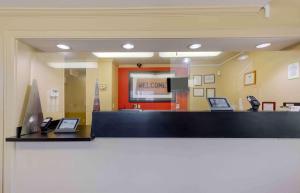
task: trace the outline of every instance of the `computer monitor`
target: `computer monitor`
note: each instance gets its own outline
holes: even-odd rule
[[[208,98],[209,104],[212,112],[232,112],[233,110],[230,105],[227,99],[225,98]]]
[[[176,77],[174,78],[167,78],[167,86],[168,92],[174,92],[172,91],[179,92],[185,92],[189,90],[188,83],[188,77]]]

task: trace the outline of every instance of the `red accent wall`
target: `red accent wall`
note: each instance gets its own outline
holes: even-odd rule
[[[129,102],[129,72],[146,71],[168,72],[169,72],[171,68],[167,67],[153,67],[149,68],[119,68],[118,71],[118,108],[121,109],[131,109],[133,108],[133,104],[139,104],[143,110],[171,110],[171,109],[175,110],[176,104],[171,102],[138,102],[133,103]],[[177,99],[180,105],[180,109],[178,110],[187,110],[187,94],[185,93],[180,93],[182,94],[178,94]],[[178,74],[182,74],[182,72],[178,72]],[[177,70],[174,71],[176,71],[177,74]]]

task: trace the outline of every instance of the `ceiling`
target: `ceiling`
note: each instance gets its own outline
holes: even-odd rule
[[[40,52],[39,56],[48,62],[94,62],[98,60],[99,59],[90,52],[64,52],[50,53]],[[137,63],[148,64],[182,64],[183,62],[183,58],[172,58],[174,59],[167,58],[163,58],[159,57],[159,53],[155,52],[153,57],[149,58],[113,58],[114,62],[115,62],[120,65],[136,65]],[[222,52],[221,54],[215,57],[207,57],[195,58],[191,58],[191,63],[189,64],[202,65],[219,65],[223,63],[225,61],[230,58],[235,57],[240,53],[238,52]]]
[[[271,42],[272,46],[262,50],[280,50],[300,42],[300,37],[296,38],[211,38],[189,39],[41,39],[35,38],[25,39],[21,39],[21,41],[31,46],[44,54],[60,54],[64,61],[94,61],[98,59],[91,53],[95,51],[102,52],[122,52],[127,51],[122,48],[122,44],[130,42],[134,44],[135,48],[130,51],[137,52],[156,52],[155,57],[150,58],[134,59],[113,59],[120,64],[134,64],[138,63],[149,64],[166,64],[179,62],[183,59],[172,60],[164,58],[160,58],[157,53],[158,52],[175,51],[191,51],[187,46],[194,43],[201,43],[202,47],[195,51],[223,51],[223,53],[217,57],[207,58],[193,58],[191,63],[198,64],[208,65],[215,64],[219,64],[243,51],[252,51],[256,50],[256,45],[267,42]],[[55,46],[60,43],[62,43],[71,46],[71,51],[66,52],[61,50]]]
[[[130,8],[145,7],[205,7],[261,7],[268,3],[271,0],[184,0],[186,1],[178,0],[117,0],[57,0],[5,0],[0,0],[0,7],[15,8],[77,8],[125,8],[132,7]]]
[[[63,51],[56,47],[57,44],[66,44],[72,47],[72,52],[119,52],[126,51],[122,48],[122,44],[130,42],[136,46],[131,51],[147,52],[149,51],[153,52],[176,51],[191,51],[187,46],[194,43],[199,43],[203,45],[198,51],[251,51],[256,50],[256,45],[268,42],[272,43],[271,47],[264,49],[267,50],[280,50],[282,49],[300,42],[300,35],[299,37],[287,38],[283,37],[279,38],[215,38],[181,39],[112,39],[47,39],[33,38],[21,39],[21,41],[41,51],[46,52],[59,52]]]

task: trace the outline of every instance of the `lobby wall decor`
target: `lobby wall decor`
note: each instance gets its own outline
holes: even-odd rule
[[[137,104],[138,104],[142,110],[169,110],[176,109],[176,105],[175,101],[169,102],[150,102],[152,103],[146,102],[130,102],[129,99],[129,73],[132,72],[147,72],[151,71],[162,72],[170,73],[171,69],[170,67],[146,67],[142,68],[132,67],[121,67],[123,68],[118,68],[118,109],[132,109],[136,103]],[[180,109],[178,110],[187,110],[188,106],[188,95],[184,93],[177,93],[177,103],[179,103]],[[171,68],[173,69],[171,70],[175,72],[177,76],[180,76],[185,73],[186,69],[180,68]]]
[[[288,65],[288,78],[289,80],[299,78],[300,76],[300,67],[299,63],[296,63]]]
[[[194,75],[193,78],[193,86],[202,86],[202,75]]]
[[[209,75],[204,75],[204,84],[214,84],[215,82],[215,74],[207,74]]]
[[[205,91],[204,93],[204,88],[194,88],[193,91],[193,96],[196,97],[204,97],[205,93],[204,95]]]
[[[207,98],[211,98],[216,97],[216,89],[214,88],[206,88],[206,96]]]
[[[175,94],[172,92],[168,92],[168,89],[167,78],[175,77],[175,73],[173,72],[167,72],[151,71],[148,71],[144,72],[130,72],[129,75],[129,101],[132,102],[167,102],[174,101],[175,99]]]
[[[262,111],[276,111],[276,102],[262,102]]]
[[[256,71],[251,71],[253,72],[248,72],[244,74],[244,84],[245,86],[254,85],[256,84]]]

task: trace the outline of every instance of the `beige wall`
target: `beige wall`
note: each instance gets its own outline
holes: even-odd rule
[[[84,69],[65,69],[65,117],[70,118],[80,118],[80,125],[86,125],[86,70]]]
[[[33,79],[37,80],[43,113],[44,113],[44,117],[50,116],[56,119],[60,118],[64,116],[64,70],[60,69],[55,69],[48,66],[43,54],[41,55],[31,47],[19,41],[17,44],[18,49],[17,68],[17,95],[19,96],[17,102],[18,125],[21,125],[23,118],[26,106],[26,102],[29,95],[28,91],[28,86],[31,85]],[[56,107],[52,106],[51,100],[48,92],[52,89],[58,89],[59,93],[58,102]]]
[[[118,93],[119,95],[118,90],[118,69],[119,65],[115,62],[113,62],[112,67],[112,110],[114,111],[118,110]],[[121,92],[120,94],[122,94]]]
[[[278,111],[283,102],[300,102],[300,79],[288,80],[287,73],[288,65],[296,62],[300,62],[300,51],[282,51],[280,52],[254,52],[249,54],[249,59],[242,61],[235,59],[221,66],[220,69],[222,75],[219,80],[218,90],[219,96],[228,97],[232,105],[239,109],[239,100],[242,99],[244,109],[248,109],[250,107],[246,99],[246,95],[254,95],[261,101],[276,102]],[[257,74],[257,84],[250,86],[244,86],[243,80],[244,78],[244,74],[255,70]]]
[[[198,65],[196,65],[190,67],[190,79],[193,80],[193,76],[196,75],[202,75],[202,79],[203,77],[203,75],[214,74],[215,74],[215,84],[204,84],[202,80],[202,86],[195,86],[192,88],[190,88],[189,99],[189,111],[204,111],[209,110],[208,101],[207,103],[206,94],[206,88],[216,88],[216,95],[218,95],[218,90],[217,85],[219,81],[219,77],[217,76],[218,66],[214,66],[212,65],[211,67]],[[195,88],[204,88],[204,93],[205,93],[204,97],[194,97],[193,94],[193,89]]]
[[[96,69],[86,69],[86,124],[89,125],[91,124],[92,120],[92,116],[93,106],[95,91],[95,85],[96,81],[99,77],[99,71]]]
[[[98,60],[98,69],[87,69],[86,72],[86,124],[90,126],[92,119],[93,104],[95,91],[95,83],[98,78],[100,85],[105,85],[106,88],[104,90],[100,90],[100,105],[101,111],[110,111],[117,110],[118,106],[118,80],[117,71],[118,67],[116,63],[114,63],[112,59],[107,59],[103,60]]]

